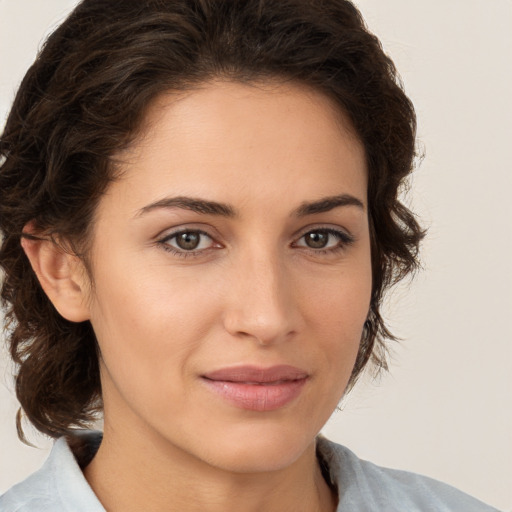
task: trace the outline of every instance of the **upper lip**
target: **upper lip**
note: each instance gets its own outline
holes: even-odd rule
[[[202,375],[203,378],[216,381],[239,382],[263,383],[298,380],[303,379],[308,377],[308,373],[305,371],[296,367],[288,365],[278,365],[266,368],[248,365],[243,366],[238,366],[219,369]]]

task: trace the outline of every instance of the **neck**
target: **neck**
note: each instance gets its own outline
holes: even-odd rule
[[[198,511],[205,512],[252,512],[264,510],[268,512],[291,510],[299,512],[334,511],[336,507],[335,497],[323,478],[316,456],[314,441],[295,462],[283,469],[260,473],[239,473],[220,469],[196,458],[154,435],[144,434],[126,429],[112,429],[106,422],[103,441],[96,455],[84,472],[86,478],[108,512],[127,512],[143,510],[150,512]]]

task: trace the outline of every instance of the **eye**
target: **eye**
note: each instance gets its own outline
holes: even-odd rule
[[[164,249],[176,253],[192,253],[209,249],[214,246],[214,241],[207,233],[200,230],[184,230],[170,234],[158,242],[163,245]]]
[[[307,246],[314,249],[322,249],[328,247],[330,239],[335,238],[327,232],[317,231],[315,232],[311,232],[304,235],[304,241]]]
[[[334,229],[321,228],[309,231],[300,237],[300,238],[295,244],[295,246],[308,248],[320,252],[335,251],[353,243],[354,239],[349,235],[343,231],[339,231]]]

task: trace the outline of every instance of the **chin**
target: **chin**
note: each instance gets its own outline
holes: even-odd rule
[[[315,432],[306,433],[300,425],[290,428],[270,428],[259,425],[245,428],[232,428],[223,435],[212,437],[200,448],[201,458],[210,465],[233,473],[261,473],[281,470],[292,465],[308,453],[314,453]]]

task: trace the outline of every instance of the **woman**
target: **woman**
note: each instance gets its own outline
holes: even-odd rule
[[[386,510],[492,510],[485,505],[445,485],[415,475],[378,468],[316,435],[367,364],[384,366],[384,342],[392,337],[378,311],[385,289],[414,270],[422,229],[396,196],[413,165],[415,122],[413,107],[397,83],[394,67],[351,3],[336,1],[225,2],[201,0],[188,2],[85,0],[52,36],[20,87],[1,141],[2,154],[0,223],[4,238],[0,256],[5,273],[3,288],[12,357],[18,364],[17,393],[27,418],[41,431],[59,440],[42,470],[0,498],[2,510]],[[83,431],[101,410],[105,424],[103,434]]]

